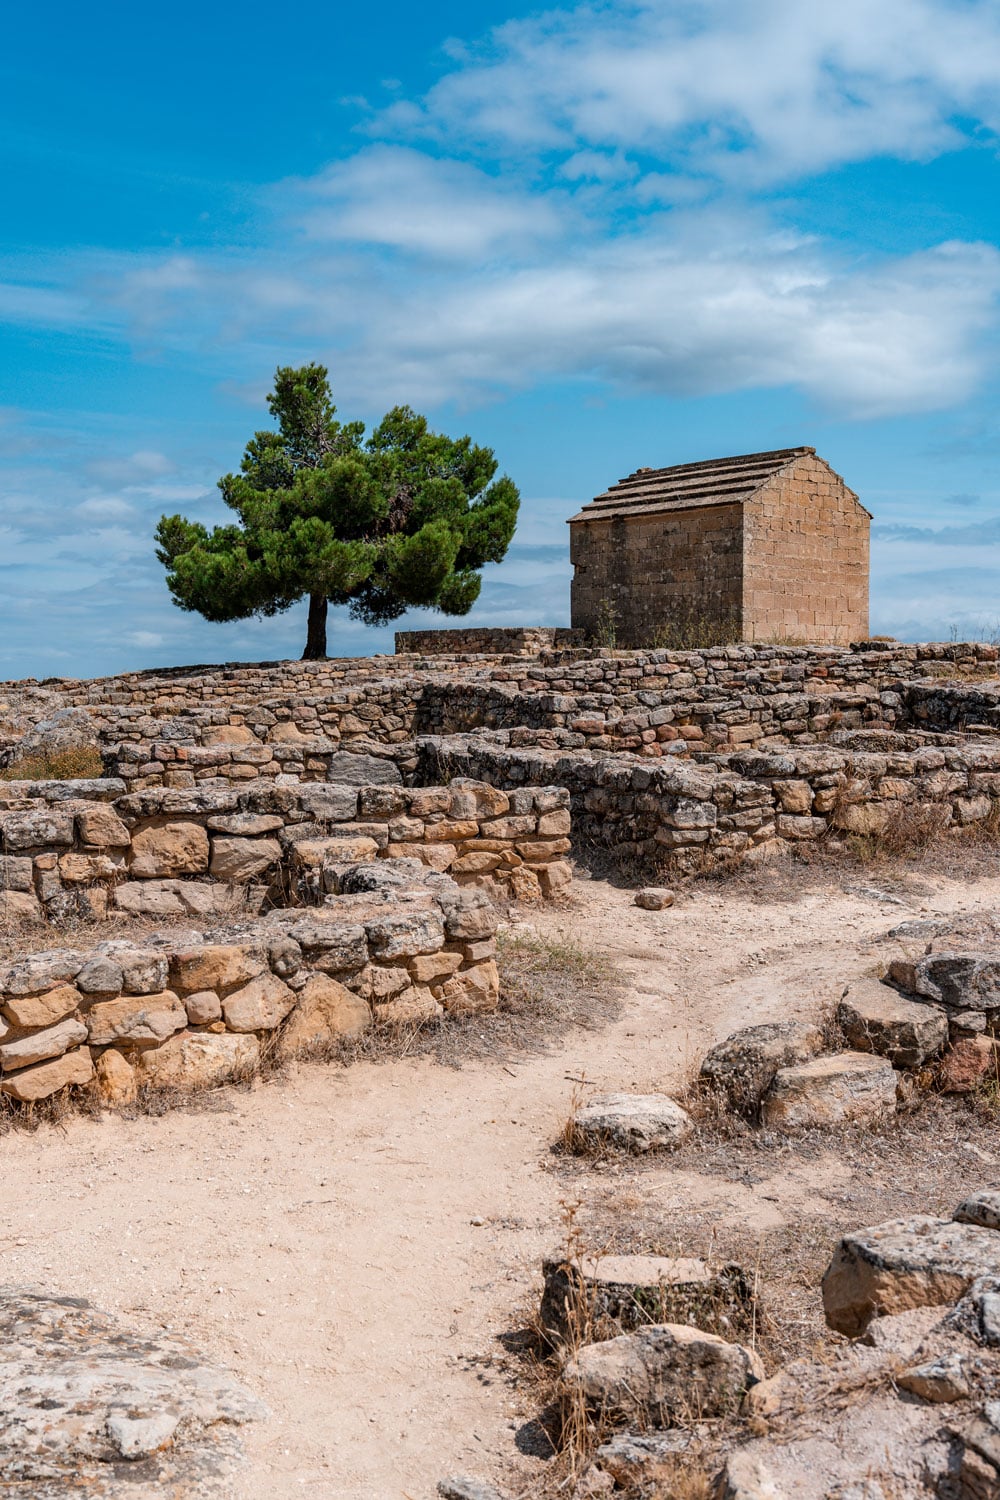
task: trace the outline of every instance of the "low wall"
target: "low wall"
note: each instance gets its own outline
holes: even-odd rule
[[[596,756],[514,747],[499,736],[430,737],[420,742],[422,775],[429,780],[443,773],[481,777],[505,788],[556,783],[567,788],[570,797],[573,849],[580,858],[591,844],[626,859],[659,859],[683,872],[746,853],[774,839],[796,842],[840,834],[879,834],[909,804],[939,807],[943,825],[965,826],[990,819],[1000,798],[1000,742],[879,752],[851,751],[821,746],[770,753],[742,752],[655,763],[629,755]]]
[[[449,878],[422,871],[407,860],[341,870],[341,891],[317,910],[276,912],[257,922],[198,933],[166,934],[37,953],[0,966],[0,1092],[28,1104],[71,1086],[93,1085],[109,1103],[130,1103],[139,1088],[188,1090],[251,1074],[260,1066],[262,1044],[290,1057],[362,1032],[373,1024],[415,1024],[439,1016],[492,1010],[500,997],[494,937],[499,915],[483,891],[461,891]]]
[[[110,909],[153,917],[221,915],[235,908],[251,912],[290,899],[315,901],[332,888],[338,866],[349,861],[410,857],[465,884],[486,884],[519,901],[553,896],[569,882],[569,793],[559,786],[524,788],[506,793],[477,781],[457,780],[433,787],[256,782],[242,786],[158,787],[128,794],[122,781],[0,783],[0,890],[7,891],[7,910],[61,921],[78,914],[100,918]]]
[[[414,654],[426,656],[474,654],[535,656],[545,649],[583,647],[586,643],[586,632],[576,629],[552,627],[478,627],[459,629],[411,631],[395,633],[395,650],[397,655]]]

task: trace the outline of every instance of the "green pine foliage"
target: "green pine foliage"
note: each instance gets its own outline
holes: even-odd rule
[[[426,419],[407,407],[394,407],[365,440],[363,422],[339,423],[323,365],[278,369],[268,404],[278,429],[257,432],[246,447],[239,473],[223,475],[218,488],[238,522],[209,530],[178,515],[161,518],[156,534],[158,559],[166,566],[169,591],[177,605],[215,622],[278,614],[307,596],[310,604],[306,657],[325,656],[327,604],[348,605],[352,618],[379,625],[398,618],[410,606],[432,607],[452,616],[467,613],[479,595],[483,564],[502,561],[515,530],[520,494],[508,476],[495,477],[497,466],[492,450],[430,431]]]

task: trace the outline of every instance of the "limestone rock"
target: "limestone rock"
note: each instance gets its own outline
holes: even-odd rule
[[[189,1024],[194,1025],[208,1025],[220,1019],[222,1015],[222,1005],[218,994],[213,990],[200,990],[184,997],[183,1002]]]
[[[942,1220],[927,1216],[915,1216],[856,1231],[843,1237],[823,1278],[823,1305],[828,1326],[853,1338],[862,1333],[873,1317],[900,1312],[912,1308],[956,1303],[979,1276],[1000,1274],[1000,1234],[980,1226]]]
[[[244,985],[262,973],[267,966],[261,953],[256,952],[251,945],[207,943],[200,946],[174,952],[169,959],[169,974],[172,985],[181,996],[207,990],[223,993]]]
[[[241,1455],[236,1428],[267,1415],[265,1409],[225,1371],[204,1362],[187,1342],[171,1334],[138,1334],[94,1309],[82,1298],[50,1296],[8,1287],[0,1295],[0,1490],[44,1500],[83,1493],[95,1500],[160,1500],[166,1495],[202,1500],[227,1500]]]
[[[138,829],[133,832],[128,863],[132,876],[139,878],[159,878],[206,872],[209,864],[209,842],[204,826],[191,822],[178,821]]]
[[[672,1098],[662,1094],[641,1095],[609,1094],[596,1097],[580,1108],[573,1117],[573,1133],[582,1146],[598,1146],[609,1143],[625,1150],[642,1153],[656,1149],[674,1149],[684,1141],[693,1129],[689,1116]]]
[[[822,1050],[823,1040],[820,1029],[811,1023],[787,1021],[763,1024],[739,1030],[711,1049],[702,1062],[700,1074],[703,1081],[721,1088],[727,1096],[732,1107],[742,1112],[754,1112],[779,1069],[806,1062]]]
[[[733,1314],[747,1309],[753,1298],[746,1274],[737,1266],[712,1267],[702,1259],[625,1255],[599,1256],[576,1261],[555,1254],[543,1262],[544,1285],[540,1308],[540,1323],[552,1340],[565,1342],[569,1332],[611,1321],[624,1333],[650,1322],[700,1323],[706,1315],[728,1310]]]
[[[76,1011],[82,1003],[82,994],[73,984],[62,984],[43,994],[8,997],[3,1006],[3,1015],[20,1028],[33,1028],[49,1026]]]
[[[435,910],[417,908],[411,911],[402,910],[392,915],[367,922],[365,928],[372,955],[384,960],[406,958],[423,953],[432,953],[444,946],[445,930],[441,918]]]
[[[10,997],[40,995],[62,984],[74,980],[86,961],[85,955],[70,949],[51,949],[42,953],[32,954],[8,964],[0,966],[0,989],[8,998],[4,1004],[10,1004]]]
[[[5,1076],[0,1081],[0,1090],[20,1102],[34,1102],[50,1096],[68,1085],[83,1085],[90,1082],[94,1071],[89,1048],[80,1047],[57,1058]]]
[[[386,758],[346,751],[331,754],[326,777],[327,781],[361,787],[379,785],[402,785],[402,776],[394,762]]]
[[[126,940],[114,940],[100,944],[95,953],[95,960],[98,955],[110,959],[122,969],[121,990],[130,995],[153,994],[168,988],[168,967],[165,955],[151,948],[142,948]],[[91,961],[79,972],[90,972]],[[183,941],[179,933],[176,941]]]
[[[837,1018],[847,1040],[856,1051],[874,1053],[887,1058],[898,1068],[917,1068],[941,1051],[948,1039],[948,1016],[943,1010],[931,1004],[908,1000],[889,987],[875,980],[865,980],[851,985],[838,1009]]]
[[[646,887],[637,891],[634,897],[634,904],[642,909],[652,911],[659,911],[673,906],[675,898],[673,892],[666,888],[654,887]]]
[[[46,918],[38,899],[32,894],[3,889],[0,893],[0,921],[10,924],[26,924],[34,926],[44,925]]]
[[[399,1026],[419,1025],[439,1018],[443,1013],[443,1008],[428,987],[412,986],[396,997],[375,1007],[374,1018],[380,1025]]]
[[[589,1406],[616,1420],[645,1422],[657,1426],[732,1413],[738,1408],[748,1387],[764,1376],[759,1357],[751,1350],[687,1325],[651,1324],[633,1333],[583,1347],[563,1366],[562,1379],[565,1387],[583,1397]]]
[[[954,1222],[971,1224],[994,1230],[1000,1230],[1000,1191],[988,1189],[984,1189],[972,1195],[962,1202],[952,1216]]]
[[[294,1056],[339,1037],[358,1035],[372,1025],[372,1013],[368,1002],[329,976],[314,973],[307,981],[282,1033],[281,1044],[283,1055]]]
[[[779,1489],[761,1459],[750,1453],[738,1450],[728,1456],[717,1490],[717,1500],[792,1500],[791,1496],[785,1489]],[[874,1496],[866,1496],[859,1492],[856,1500],[875,1500]]]
[[[264,973],[228,996],[223,1002],[223,1012],[228,1029],[235,1032],[252,1032],[274,1029],[295,1005],[295,994],[281,979],[269,973]]]
[[[944,1354],[911,1366],[897,1375],[896,1380],[899,1386],[926,1401],[934,1403],[946,1403],[965,1399],[971,1393],[961,1357],[956,1354]]]
[[[274,838],[257,838],[217,836],[212,839],[209,873],[217,879],[235,882],[245,882],[262,874],[280,861],[282,853],[281,844]]]
[[[88,1033],[86,1025],[76,1017],[70,1016],[52,1026],[0,1046],[0,1065],[6,1073],[51,1058],[59,1057],[71,1048],[87,1040]]]
[[[437,988],[437,996],[447,1013],[461,1015],[496,1011],[500,995],[500,982],[496,962],[490,960],[454,974]]]
[[[263,888],[250,886],[241,888],[238,894],[238,905],[234,900],[233,887],[217,882],[190,880],[143,880],[124,882],[114,889],[114,904],[117,909],[137,916],[162,917],[219,917],[227,915],[238,909],[245,913],[260,911],[264,897]]]
[[[128,996],[95,1004],[85,1013],[91,1045],[106,1046],[116,1043],[141,1044],[162,1042],[187,1024],[187,1016],[183,1004],[173,991],[165,990],[156,995]]]
[[[445,917],[445,931],[450,942],[469,942],[489,937],[495,934],[499,925],[500,913],[485,891],[470,888],[441,893],[440,902]]]
[[[184,1032],[174,1036],[158,1048],[144,1050],[135,1056],[135,1069],[138,1080],[156,1089],[173,1089],[191,1091],[214,1087],[233,1078],[254,1073],[259,1065],[260,1048],[257,1036],[220,1032]]]
[[[105,805],[89,806],[77,813],[77,832],[81,843],[99,849],[110,848],[123,849],[129,847],[130,839],[128,828],[113,809]]]
[[[441,1500],[505,1500],[500,1492],[491,1485],[463,1476],[448,1476],[437,1483],[437,1493]]]
[[[135,1070],[121,1052],[114,1048],[109,1048],[98,1057],[94,1065],[98,1090],[103,1100],[110,1105],[118,1105],[129,1104],[135,1100],[137,1092],[137,1084]]]
[[[691,1433],[678,1429],[662,1431],[620,1433],[598,1447],[595,1454],[595,1461],[603,1471],[610,1475],[616,1486],[631,1492],[650,1490],[659,1493],[656,1487],[669,1482],[676,1474],[676,1460],[691,1446]]]
[[[831,1126],[847,1122],[869,1122],[894,1112],[896,1105],[896,1076],[890,1061],[867,1053],[847,1052],[816,1058],[797,1066],[779,1069],[762,1101],[762,1118],[766,1125],[778,1128],[803,1128]]]

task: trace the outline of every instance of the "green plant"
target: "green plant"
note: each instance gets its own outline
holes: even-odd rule
[[[372,625],[397,619],[410,606],[430,607],[452,615],[466,614],[480,593],[482,566],[503,560],[517,523],[519,492],[507,475],[494,480],[497,466],[492,450],[430,431],[426,419],[405,406],[392,409],[364,442],[364,423],[337,421],[325,367],[311,365],[300,368],[279,367],[268,403],[279,429],[256,432],[245,449],[239,474],[227,474],[218,482],[223,498],[239,522],[210,530],[179,515],[162,517],[156,531],[157,556],[167,569],[167,584],[176,604],[215,622],[276,615],[308,596],[309,613],[305,660],[325,657],[328,603],[349,605],[352,617]]]

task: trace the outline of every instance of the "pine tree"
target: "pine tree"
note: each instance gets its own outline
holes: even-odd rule
[[[328,604],[348,605],[353,619],[381,625],[399,617],[410,606],[432,607],[452,616],[466,614],[480,593],[482,565],[503,560],[516,526],[520,494],[509,477],[494,478],[497,466],[492,450],[430,431],[426,419],[405,406],[392,409],[365,441],[363,422],[339,423],[323,365],[298,368],[279,367],[267,404],[278,428],[257,432],[246,447],[238,474],[223,475],[218,488],[239,522],[209,529],[179,515],[162,517],[156,531],[157,555],[166,568],[168,587],[176,604],[216,622],[278,614],[308,596],[308,629],[304,660],[325,657]]]

